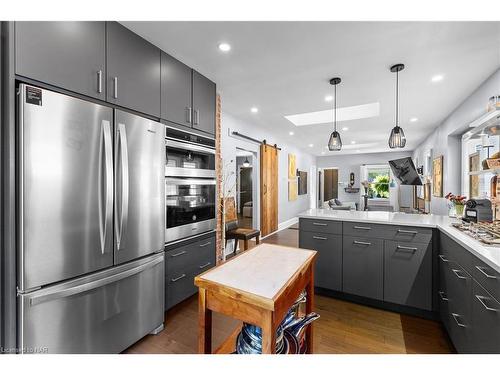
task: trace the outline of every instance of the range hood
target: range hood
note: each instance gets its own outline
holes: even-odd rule
[[[401,185],[422,185],[422,182],[416,170],[414,163],[410,157],[405,158],[397,159],[389,161],[389,164],[394,175],[397,178]]]

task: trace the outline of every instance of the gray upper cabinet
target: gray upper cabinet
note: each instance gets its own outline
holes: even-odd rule
[[[106,98],[109,102],[160,118],[161,112],[161,53],[159,49],[123,26],[116,22],[107,22],[107,83]]]
[[[216,84],[199,73],[193,70],[192,82],[193,92],[193,128],[210,134],[215,134],[215,124],[216,102]]]
[[[15,22],[15,66],[16,74],[81,94],[104,100],[105,94],[105,22]]]
[[[162,119],[189,127],[193,126],[192,125],[192,69],[164,52],[161,52],[161,115]]]

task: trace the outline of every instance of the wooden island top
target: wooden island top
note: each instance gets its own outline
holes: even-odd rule
[[[302,291],[306,289],[308,295],[306,307],[306,311],[312,311],[314,295],[313,280],[313,273],[316,251],[268,244],[262,244],[200,275],[195,278],[195,285],[199,287],[199,323],[200,327],[199,348],[200,353],[211,353],[211,311],[217,311],[245,322],[259,326],[263,329],[263,352],[273,353],[275,349],[271,343],[275,341],[275,331],[286,313]],[[308,329],[309,348],[312,348],[312,332]]]

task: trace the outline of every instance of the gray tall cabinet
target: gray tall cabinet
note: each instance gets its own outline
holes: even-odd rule
[[[98,99],[105,100],[105,91],[104,86],[106,62],[106,54],[105,39],[106,31],[105,22],[15,22],[15,66],[16,74]]]

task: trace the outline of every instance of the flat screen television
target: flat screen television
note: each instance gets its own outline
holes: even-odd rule
[[[422,182],[416,170],[414,163],[410,157],[405,157],[407,158],[403,158],[389,161],[389,164],[395,177],[397,178],[401,185],[422,185]]]

